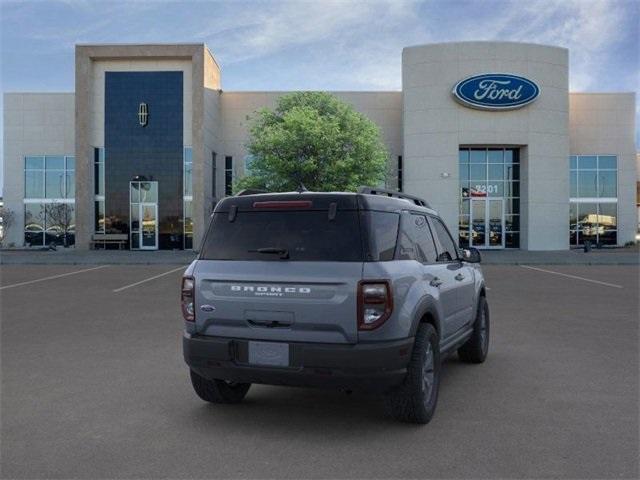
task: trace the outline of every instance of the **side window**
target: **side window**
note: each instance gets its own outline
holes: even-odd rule
[[[437,218],[431,218],[431,223],[434,229],[434,232],[438,239],[442,249],[438,254],[437,260],[443,262],[453,261],[458,258],[457,250],[454,242],[451,236],[441,220]]]
[[[423,263],[433,263],[436,259],[436,249],[426,217],[418,214],[407,214],[402,216],[402,226],[399,238],[399,244],[398,259],[402,260],[413,259]]]
[[[394,259],[394,255],[396,248],[396,244],[398,233],[399,215],[396,213],[372,211],[363,212],[364,221],[369,225],[369,257],[371,261],[389,261]]]
[[[401,215],[401,226],[398,237],[398,242],[396,258],[399,260],[416,260],[421,261],[418,254],[415,244],[414,231],[411,225],[411,215]]]

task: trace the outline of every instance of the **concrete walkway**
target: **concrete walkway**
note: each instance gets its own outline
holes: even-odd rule
[[[196,253],[191,251],[168,251],[164,250],[152,251],[106,250],[97,250],[83,251],[72,248],[65,249],[60,248],[56,251],[30,250],[6,250],[0,251],[0,264],[6,265],[29,264],[77,264],[81,265],[128,264],[150,265],[154,264],[163,265],[187,265],[196,257]]]
[[[92,265],[115,264],[136,264],[185,265],[190,263],[195,258],[196,253],[189,251],[128,251],[110,250],[80,251],[72,248],[66,249],[61,248],[56,251],[27,250],[6,250],[0,251],[0,264],[10,265],[31,264],[71,264]],[[483,264],[498,265],[638,265],[640,257],[638,246],[627,248],[593,250],[587,254],[581,250],[555,251],[487,250],[481,252]]]
[[[637,245],[633,247],[606,249],[594,249],[587,253],[580,249],[574,249],[567,251],[535,251],[513,250],[485,250],[481,252],[483,264],[507,265],[517,265],[521,264],[528,265],[639,265],[640,253]]]

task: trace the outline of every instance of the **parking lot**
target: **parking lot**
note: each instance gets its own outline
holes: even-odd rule
[[[385,417],[381,401],[373,396],[319,390],[253,386],[244,404],[220,407],[203,403],[192,391],[181,350],[181,319],[178,301],[180,265],[6,265],[1,267],[2,360],[1,449],[2,478],[448,478],[638,478],[638,266],[485,266],[492,317],[492,342],[489,358],[483,365],[465,365],[455,358],[447,359],[436,416],[428,426],[403,425]]]

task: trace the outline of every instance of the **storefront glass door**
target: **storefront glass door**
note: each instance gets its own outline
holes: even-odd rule
[[[157,193],[158,189],[157,182],[130,182],[130,241],[131,249],[141,249],[154,250],[158,249],[158,216]]]
[[[471,216],[470,227],[470,246],[478,248],[504,248],[505,244],[505,228],[504,199],[500,198],[472,198],[470,201],[470,212]]]
[[[461,147],[459,151],[459,246],[465,248],[474,245],[480,248],[520,248],[520,165],[518,148],[478,147]]]

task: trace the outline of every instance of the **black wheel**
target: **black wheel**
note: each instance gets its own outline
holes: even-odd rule
[[[233,404],[241,402],[247,393],[251,385],[250,383],[235,383],[217,379],[209,380],[199,375],[191,369],[190,374],[192,384],[195,391],[200,398],[208,402],[215,403]]]
[[[422,424],[428,423],[434,414],[437,402],[441,370],[439,344],[439,337],[433,326],[429,324],[421,324],[418,328],[406,378],[401,386],[386,395],[386,406],[389,414],[396,419],[401,421]]]
[[[458,349],[458,355],[462,361],[470,363],[483,363],[488,355],[490,327],[490,317],[488,304],[485,297],[481,296],[479,300],[477,312],[472,335],[467,342]]]

